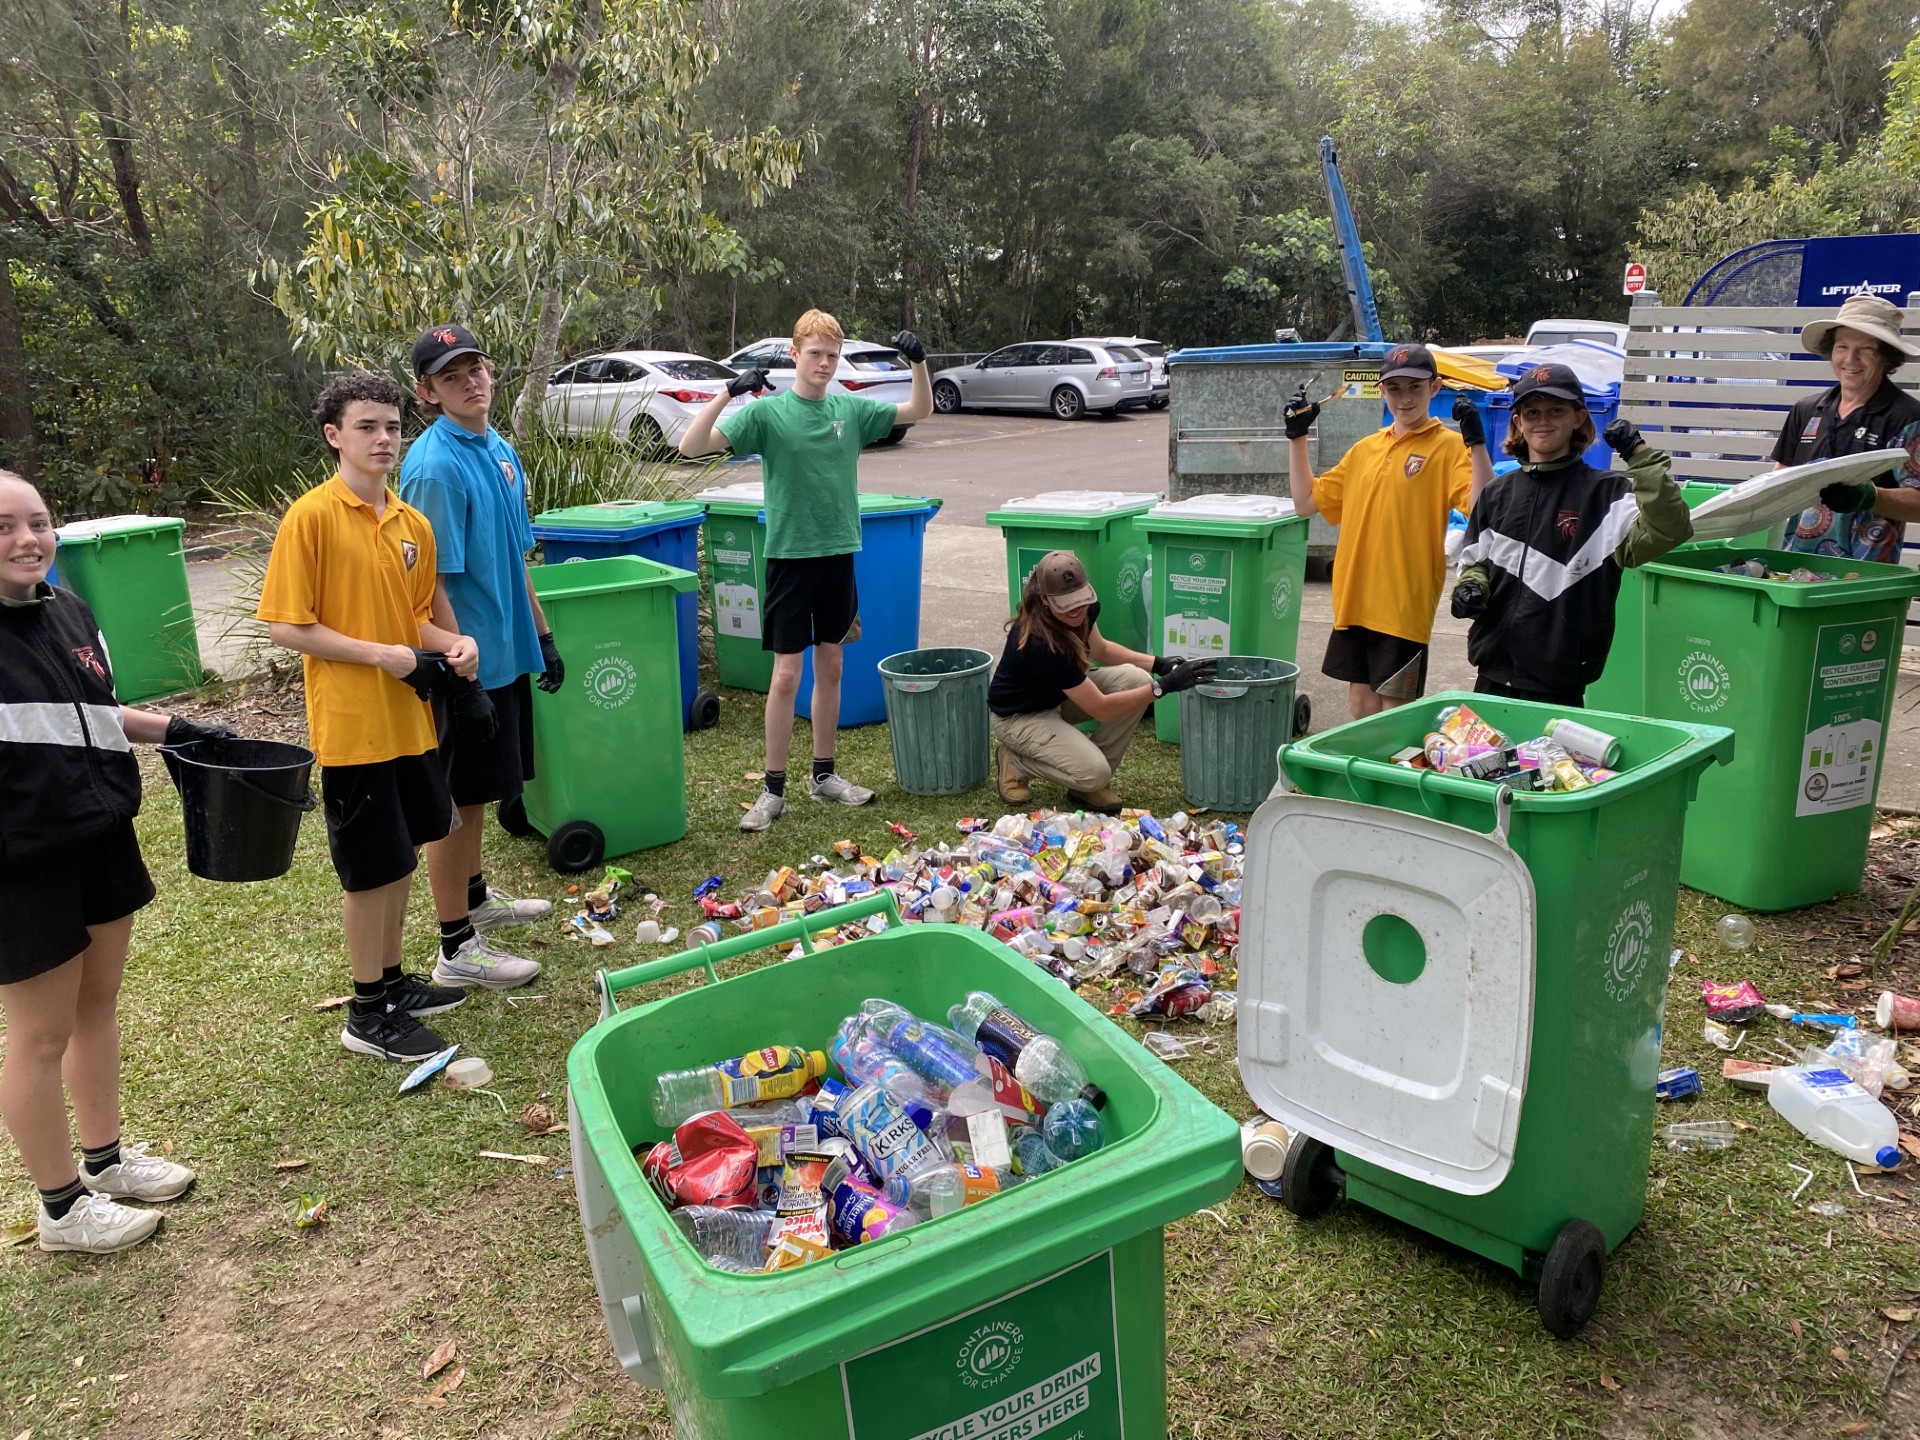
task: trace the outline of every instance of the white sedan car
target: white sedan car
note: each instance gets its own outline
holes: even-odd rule
[[[1160,342],[1140,337],[1113,336],[1109,337],[1085,337],[1068,342],[1129,347],[1152,364],[1150,409],[1165,409],[1169,403],[1170,389],[1166,359],[1167,347]]]
[[[562,365],[548,380],[542,406],[542,419],[553,433],[580,437],[604,434],[636,443],[653,452],[672,448],[695,415],[735,377],[736,372],[719,362],[687,352],[645,350],[605,352]],[[735,397],[722,412],[723,419],[748,403],[747,397]]]
[[[830,393],[858,394],[883,403],[902,405],[910,401],[912,384],[910,364],[899,351],[890,346],[849,339],[843,343],[837,371],[828,388]],[[737,351],[723,362],[735,370],[760,369],[767,373],[770,388],[776,393],[792,388],[795,373],[790,338],[769,336]],[[896,444],[911,426],[898,425],[877,444]]]

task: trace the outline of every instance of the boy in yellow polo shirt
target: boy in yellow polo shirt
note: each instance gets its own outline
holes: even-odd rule
[[[1455,405],[1458,435],[1429,414],[1429,404],[1441,387],[1434,358],[1423,344],[1398,345],[1383,359],[1380,387],[1392,424],[1357,442],[1327,474],[1314,477],[1306,438],[1320,408],[1301,391],[1287,404],[1284,418],[1289,447],[1289,481],[1296,515],[1322,514],[1340,528],[1332,576],[1334,627],[1322,672],[1349,684],[1350,711],[1356,720],[1417,698],[1424,692],[1431,628],[1445,576],[1444,544],[1450,509],[1467,510],[1493,472],[1478,414],[1469,399]]]
[[[427,520],[388,489],[385,479],[400,455],[403,396],[391,378],[363,372],[337,377],[323,389],[313,413],[340,464],[336,474],[295,501],[278,527],[257,612],[274,643],[302,653],[311,744],[321,762],[328,845],[344,891],[344,921],[355,989],[340,1040],[350,1052],[414,1063],[446,1048],[443,1039],[416,1018],[449,1010],[464,1000],[462,989],[438,986],[401,970],[401,936],[418,848],[448,834],[452,807],[425,689],[478,670],[475,641],[460,634],[437,576],[435,539]]]

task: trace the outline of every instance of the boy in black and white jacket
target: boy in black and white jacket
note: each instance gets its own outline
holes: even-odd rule
[[[1511,428],[1504,447],[1522,466],[1487,485],[1471,511],[1451,606],[1455,618],[1472,618],[1467,655],[1478,671],[1477,692],[1579,707],[1587,685],[1602,673],[1611,646],[1622,568],[1655,560],[1692,536],[1691,514],[1671,474],[1671,456],[1646,444],[1638,429],[1625,419],[1609,423],[1603,438],[1627,463],[1627,471],[1596,470],[1581,457],[1595,436],[1578,377],[1565,365],[1549,364],[1530,370],[1514,383]]]

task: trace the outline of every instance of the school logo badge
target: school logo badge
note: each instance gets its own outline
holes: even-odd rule
[[[1563,538],[1572,538],[1578,529],[1579,511],[1562,509],[1557,512],[1556,521],[1557,530]]]
[[[1540,366],[1529,377],[1537,384],[1545,384],[1553,378],[1551,368],[1546,366]]]
[[[434,338],[444,345],[452,346],[458,343],[458,336],[452,328],[442,328],[433,332]]]
[[[107,673],[93,646],[87,645],[74,648],[73,653],[77,663],[81,669],[89,671],[97,678],[103,680],[107,679]]]
[[[1390,363],[1394,365],[1405,365],[1413,358],[1411,348],[1402,345],[1394,350],[1390,358]]]
[[[839,419],[832,421],[836,439],[844,438],[844,421]]]
[[[1816,438],[1819,432],[1821,424],[1821,417],[1816,414],[1809,419],[1802,432],[1800,439],[1802,444],[1810,442]]]
[[[400,542],[405,568],[409,570],[414,569],[418,558],[418,546],[414,541],[404,539]]]
[[[1423,470],[1428,457],[1424,455],[1410,455],[1405,462],[1403,467],[1405,477],[1410,479],[1415,477]]]
[[[499,462],[504,482],[510,490],[516,482],[517,478],[512,462],[502,457]]]

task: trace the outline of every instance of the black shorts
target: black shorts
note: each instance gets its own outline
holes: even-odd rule
[[[451,828],[452,810],[443,763],[436,750],[422,754],[362,765],[322,767],[325,819],[331,856],[344,890],[354,892],[376,889],[408,876],[416,867],[418,846],[444,838]]]
[[[486,691],[494,705],[499,726],[492,741],[482,741],[467,733],[452,717],[443,698],[434,700],[437,735],[453,804],[461,807],[487,804],[520,796],[526,781],[534,777],[530,677],[523,675],[507,686]]]
[[[156,893],[140,851],[133,824],[129,819],[74,851],[39,860],[0,865],[0,912],[10,917],[0,928],[0,985],[22,982],[54,969],[81,954],[91,943],[87,927],[125,918],[147,905]]]
[[[817,644],[847,644],[859,638],[858,600],[853,553],[841,555],[792,559],[768,558],[765,573],[762,648],[777,654],[798,654]]]
[[[1427,675],[1429,647],[1397,636],[1356,626],[1335,629],[1330,637],[1322,669],[1323,673],[1334,679],[1365,684],[1386,699],[1411,700],[1424,693]]]

